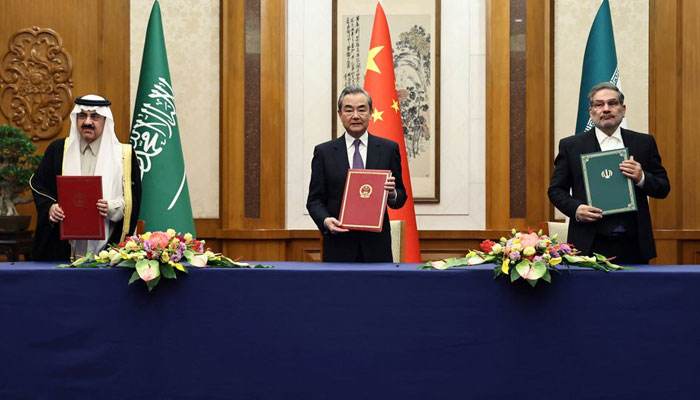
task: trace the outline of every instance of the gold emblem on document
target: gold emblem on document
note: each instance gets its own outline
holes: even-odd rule
[[[371,196],[372,190],[373,190],[371,185],[367,184],[363,184],[359,189],[359,193],[361,198],[368,198]]]
[[[613,171],[609,169],[604,169],[601,173],[601,177],[603,177],[605,179],[610,179],[613,175]]]

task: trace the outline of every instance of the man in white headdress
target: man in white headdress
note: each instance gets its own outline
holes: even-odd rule
[[[137,159],[130,145],[119,143],[114,131],[114,120],[109,106],[112,102],[98,95],[87,95],[75,99],[76,104],[70,115],[71,126],[69,136],[52,142],[47,149],[41,163],[30,180],[30,184],[38,215],[37,226],[32,255],[34,260],[64,261],[76,255],[94,254],[105,248],[107,244],[121,242],[128,235],[134,232],[139,213],[141,193],[140,172]],[[105,240],[82,240],[70,241],[60,240],[59,225],[66,217],[57,200],[57,188],[56,179],[57,175],[85,176],[92,175],[101,176],[103,196],[95,205],[104,220],[106,236]]]

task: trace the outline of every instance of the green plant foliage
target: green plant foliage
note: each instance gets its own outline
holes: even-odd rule
[[[25,195],[28,188],[30,178],[41,161],[42,155],[35,154],[36,148],[27,135],[18,128],[8,125],[0,125],[0,215],[17,215],[15,205],[31,201],[31,196]]]

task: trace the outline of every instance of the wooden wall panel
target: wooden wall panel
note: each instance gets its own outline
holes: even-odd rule
[[[655,138],[671,183],[671,192],[666,199],[659,201],[654,199],[650,199],[650,210],[654,226],[659,229],[679,229],[682,224],[683,199],[681,182],[682,171],[682,133],[681,83],[678,78],[681,74],[680,54],[681,54],[679,30],[680,26],[679,15],[681,9],[675,1],[661,1],[650,2],[650,53],[649,116],[650,132]]]
[[[244,189],[244,180],[242,160],[244,160],[244,109],[241,105],[245,104],[244,93],[245,64],[244,60],[245,48],[244,42],[245,36],[244,1],[232,1],[221,0],[221,34],[220,38],[221,48],[220,58],[221,62],[221,70],[220,157],[220,228],[231,229],[242,226],[244,204],[241,194]]]
[[[510,200],[507,192],[509,184],[509,166],[507,162],[508,156],[504,150],[509,148],[509,121],[510,103],[509,99],[510,87],[509,82],[510,78],[509,69],[509,31],[510,9],[508,0],[488,0],[486,5],[486,136],[486,225],[489,229],[494,227],[507,228],[510,224],[509,215],[502,210],[510,210]]]
[[[654,135],[671,183],[671,193],[664,200],[650,199],[651,214],[657,241],[657,264],[697,263],[700,238],[700,192],[697,183],[700,178],[700,165],[697,161],[696,150],[700,145],[700,139],[697,134],[697,127],[700,123],[700,115],[697,111],[700,107],[700,44],[691,38],[700,37],[700,3],[692,1],[677,1],[651,0],[650,5],[650,33],[649,120],[650,132]]]
[[[130,75],[129,52],[130,35],[129,30],[129,1],[89,0],[3,0],[0,15],[0,58],[7,52],[9,38],[17,31],[35,26],[54,30],[62,39],[64,48],[69,54],[72,60],[73,70],[71,78],[73,83],[72,93],[74,97],[90,93],[101,94],[112,101],[112,109],[115,120],[115,130],[121,142],[127,142],[129,135],[129,79]],[[36,142],[39,153],[43,153],[50,142],[58,138],[67,136],[69,129],[69,123],[66,117],[61,133],[53,138]],[[36,215],[34,203],[18,206],[19,214],[32,216],[32,230],[36,223]],[[8,123],[5,117],[0,114],[0,123]]]
[[[681,263],[686,264],[700,264],[700,241],[685,241],[682,246],[682,258]]]
[[[61,36],[65,50],[71,55],[73,66],[73,96],[95,93],[103,95],[111,100],[115,121],[115,129],[121,141],[128,140],[129,118],[129,1],[59,0],[38,0],[34,1],[12,0],[5,0],[0,18],[0,54],[5,54],[9,37],[19,30],[35,26],[52,29]],[[36,142],[40,152],[43,152],[51,140]],[[69,125],[66,121],[63,131],[55,138],[67,136]],[[4,117],[0,115],[0,123],[6,123]]]
[[[700,36],[700,1],[681,1],[682,9],[680,14],[681,28],[681,74],[680,82],[682,90],[681,94],[682,108],[681,128],[682,138],[682,178],[680,183],[682,189],[683,215],[683,229],[700,229],[700,197],[700,170],[697,153],[700,148],[700,136],[697,131],[700,126],[700,74],[700,47],[697,40]]]
[[[527,1],[527,32],[526,36],[527,60],[527,81],[526,96],[527,102],[526,129],[527,173],[528,177],[526,226],[535,229],[540,223],[551,219],[553,212],[547,194],[551,172],[553,168],[553,70],[553,61],[551,54],[553,47],[552,28],[553,24],[552,5],[549,1],[539,2]]]
[[[525,218],[510,218],[506,210],[510,210],[510,201],[507,190],[512,180],[508,164],[510,103],[509,49],[510,37],[510,0],[489,0],[486,5],[487,46],[486,85],[486,229],[535,228],[552,217],[553,211],[546,194],[552,167],[553,107],[553,80],[552,39],[553,9],[551,0],[540,2],[527,1],[526,18],[526,150],[527,187],[526,192],[527,209]]]
[[[221,135],[220,208],[221,230],[254,229],[284,229],[285,225],[285,141],[286,137],[285,120],[286,13],[284,0],[261,1],[260,53],[261,67],[261,101],[260,110],[244,110],[245,50],[245,0],[221,0]],[[245,218],[244,213],[244,127],[243,122],[245,112],[259,112],[261,124],[260,131],[260,218]]]

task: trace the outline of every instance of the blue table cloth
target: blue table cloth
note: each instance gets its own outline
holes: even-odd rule
[[[238,270],[190,268],[190,275],[163,282],[150,294],[141,281],[127,287],[131,269],[57,269],[46,263],[0,263],[0,399],[466,399],[556,398],[561,399],[676,399],[697,397],[697,375],[700,368],[700,318],[697,298],[700,293],[700,266],[650,266],[614,273],[580,270],[553,275],[553,284],[540,283],[535,289],[523,282],[513,285],[504,279],[493,281],[491,266],[445,271],[417,270],[415,265],[377,264],[315,264],[270,262],[275,269]]]

